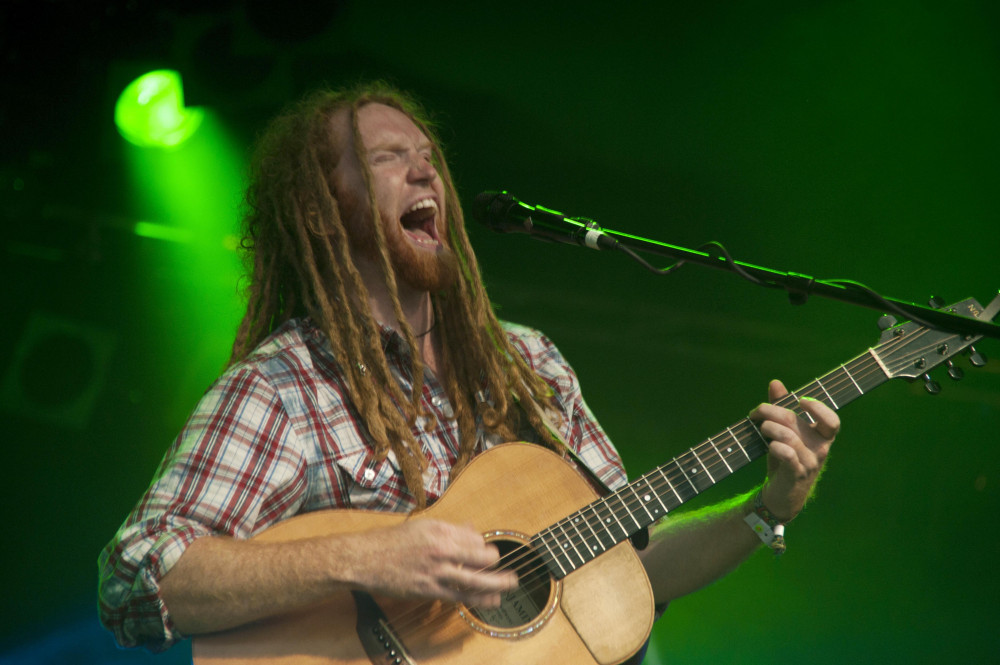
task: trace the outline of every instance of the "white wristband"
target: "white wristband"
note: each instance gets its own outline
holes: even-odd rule
[[[744,520],[758,536],[764,544],[769,546],[775,541],[776,535],[775,530],[769,525],[754,511],[745,516]]]

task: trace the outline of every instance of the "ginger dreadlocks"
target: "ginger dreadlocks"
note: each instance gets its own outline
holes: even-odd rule
[[[530,368],[508,340],[489,303],[468,238],[457,193],[438,140],[426,113],[411,97],[383,83],[371,83],[344,90],[315,92],[275,119],[257,142],[247,190],[242,242],[249,274],[247,309],[237,331],[230,362],[243,360],[275,329],[290,318],[309,317],[326,335],[345,379],[350,397],[365,422],[379,460],[393,451],[418,509],[427,505],[422,478],[427,461],[413,433],[420,406],[424,367],[413,332],[402,313],[382,227],[371,218],[381,268],[410,356],[413,391],[407,396],[391,375],[380,342],[379,327],[369,307],[368,292],[352,258],[349,239],[331,178],[342,152],[352,145],[362,169],[371,214],[379,213],[357,121],[358,110],[369,103],[384,104],[405,113],[432,142],[433,158],[445,189],[448,238],[461,272],[452,286],[432,295],[435,319],[445,358],[442,382],[453,406],[462,442],[454,472],[466,464],[475,452],[477,416],[488,430],[507,440],[515,438],[523,415],[550,448],[562,450],[538,415],[550,405],[551,390]],[[336,134],[333,115],[347,111],[354,140]],[[477,399],[477,393],[491,399]]]

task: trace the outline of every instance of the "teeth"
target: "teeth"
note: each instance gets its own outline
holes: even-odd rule
[[[413,204],[404,214],[408,214],[409,213],[420,209],[429,208],[438,209],[436,202],[431,198],[423,199]]]

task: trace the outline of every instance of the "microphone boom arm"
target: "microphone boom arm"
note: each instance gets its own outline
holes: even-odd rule
[[[880,295],[862,284],[848,280],[819,280],[806,274],[779,271],[734,260],[718,243],[709,243],[722,251],[718,254],[691,249],[604,228],[603,233],[616,240],[620,250],[635,256],[631,250],[669,257],[681,263],[693,263],[716,269],[737,273],[753,282],[763,286],[785,290],[793,304],[804,304],[810,296],[815,295],[880,311],[889,308],[925,326],[971,335],[982,335],[1000,339],[1000,326],[985,320],[970,318]]]

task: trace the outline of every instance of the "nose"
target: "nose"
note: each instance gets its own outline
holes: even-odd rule
[[[415,154],[411,153],[409,170],[408,175],[411,181],[418,182],[424,181],[429,183],[434,181],[438,175],[435,167],[425,156],[419,153]]]

